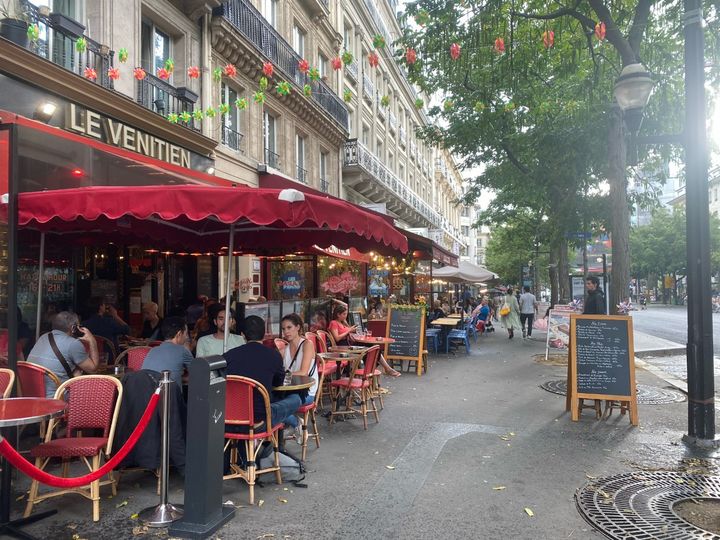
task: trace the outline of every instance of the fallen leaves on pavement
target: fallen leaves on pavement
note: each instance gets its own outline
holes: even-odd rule
[[[535,514],[534,514],[533,510],[527,507],[525,507],[524,510],[526,514],[530,517],[534,517]]]

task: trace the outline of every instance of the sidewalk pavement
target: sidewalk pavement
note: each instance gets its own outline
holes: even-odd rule
[[[587,411],[578,422],[571,422],[565,410],[565,397],[546,392],[537,386],[543,382],[566,377],[566,366],[544,364],[544,334],[533,336],[533,340],[509,339],[503,331],[481,336],[470,355],[431,355],[428,374],[420,378],[405,372],[401,378],[382,380],[389,390],[379,424],[370,419],[367,432],[359,419],[330,425],[320,418],[321,448],[315,449],[311,441],[307,462],[307,489],[269,484],[256,490],[256,497],[265,504],[248,507],[248,489],[242,481],[225,482],[222,498],[238,506],[236,517],[214,537],[224,539],[359,539],[396,538],[404,540],[445,538],[594,539],[605,538],[586,523],[576,511],[574,492],[591,478],[646,468],[672,468],[691,453],[681,442],[687,416],[687,404],[639,405],[640,426],[635,428],[616,413],[608,421],[597,421]],[[143,508],[158,503],[152,474],[130,473],[123,475],[117,497],[108,500],[109,488],[102,488],[101,522],[92,523],[90,502],[72,495],[42,503],[36,511],[58,508],[60,513],[26,530],[44,538],[113,539],[162,536],[164,531],[144,531],[131,516]],[[665,386],[664,382],[648,371],[638,370],[637,381],[645,385]],[[181,481],[173,476],[170,488],[170,502],[182,502]],[[14,502],[17,512],[25,506],[23,500]],[[299,452],[296,443],[288,442],[289,450]]]
[[[686,353],[686,345],[661,338],[635,330],[633,332],[635,357],[642,358],[652,356],[672,356]]]

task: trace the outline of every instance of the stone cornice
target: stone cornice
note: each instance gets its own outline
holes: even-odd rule
[[[253,81],[259,81],[262,76],[262,63],[267,60],[260,55],[254,46],[250,43],[226,21],[219,17],[213,17],[211,31],[211,41],[213,50],[229,62],[234,64],[240,72]],[[327,113],[312,100],[302,95],[302,91],[292,80],[288,79],[293,88],[289,96],[277,96],[277,100],[295,114],[300,120],[326,136],[331,143],[339,146],[345,142],[347,134]]]
[[[69,71],[39,56],[0,37],[0,71],[21,80],[120,121],[205,156],[210,156],[218,142],[184,126],[173,124],[124,95],[101,86]]]

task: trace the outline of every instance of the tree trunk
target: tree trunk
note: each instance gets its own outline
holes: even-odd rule
[[[617,306],[627,294],[627,287],[630,279],[629,268],[629,234],[630,210],[627,195],[626,162],[626,148],[622,112],[618,106],[614,105],[611,109],[609,115],[608,166],[608,181],[610,188],[611,216],[610,222],[612,246],[612,265],[611,280],[612,286],[609,292],[609,304],[612,315],[617,313]]]
[[[559,247],[558,270],[558,282],[559,298],[561,303],[569,303],[571,299],[571,294],[569,280],[568,251],[567,239],[561,239]]]
[[[550,301],[553,306],[559,302],[558,275],[559,247],[556,243],[551,248],[550,265],[548,269],[550,283],[551,293]]]

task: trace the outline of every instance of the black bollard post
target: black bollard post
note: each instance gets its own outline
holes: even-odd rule
[[[223,371],[226,366],[225,360],[221,355],[194,359],[189,368],[187,435],[186,454],[184,515],[182,519],[172,524],[169,530],[170,536],[195,539],[204,539],[211,535],[235,515],[235,507],[222,505],[223,460],[226,380]]]

